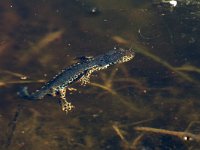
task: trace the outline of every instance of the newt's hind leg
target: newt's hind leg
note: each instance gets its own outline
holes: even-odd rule
[[[59,92],[61,97],[61,102],[62,110],[66,112],[67,113],[73,109],[74,107],[71,103],[66,100],[66,88],[61,88],[60,90],[59,88]]]

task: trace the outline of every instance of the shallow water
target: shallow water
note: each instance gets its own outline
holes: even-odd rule
[[[0,67],[0,141],[1,149],[8,149],[12,150],[21,149],[28,150],[43,149],[67,149],[72,150],[93,149],[97,150],[102,149],[114,150],[119,149],[150,150],[195,150],[200,149],[199,109],[200,105],[199,99],[200,67],[199,58],[200,54],[199,49],[200,45],[199,36],[200,4],[188,1],[178,0],[176,6],[171,5],[168,1],[156,0],[152,1],[130,0],[121,1],[109,0],[52,0],[32,1],[18,0],[10,2],[3,0],[0,3]],[[43,100],[34,102],[21,99],[17,94],[21,87],[28,86],[31,92],[40,87],[54,76],[62,69],[77,62],[74,58],[82,56],[95,56],[105,53],[115,47],[132,48],[136,50],[136,56],[132,61],[110,67],[108,69],[93,73],[89,85],[83,86],[78,83],[71,85],[78,91],[67,92],[67,99],[74,104],[76,108],[66,115],[61,109],[59,102],[59,97],[46,96]]]

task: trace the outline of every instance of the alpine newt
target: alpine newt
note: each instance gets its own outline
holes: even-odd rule
[[[104,54],[100,55],[96,57],[79,57],[80,61],[78,63],[74,64],[67,68],[62,70],[61,72],[43,86],[42,86],[40,90],[36,90],[36,91],[30,94],[28,92],[27,87],[25,87],[19,92],[18,93],[22,98],[30,100],[36,100],[44,98],[44,96],[49,95],[56,96],[59,92],[59,94],[61,98],[61,102],[62,110],[66,112],[70,111],[74,107],[71,103],[66,100],[66,91],[69,87],[69,86],[77,81],[81,81],[81,84],[84,85],[88,83],[89,81],[90,75],[95,71],[101,70],[106,68],[112,65],[121,63],[126,62],[132,59],[135,55],[134,51],[132,49],[126,50],[119,48],[120,49],[110,51]]]

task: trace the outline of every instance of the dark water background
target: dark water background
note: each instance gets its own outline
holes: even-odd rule
[[[200,100],[199,96],[200,70],[200,42],[199,38],[200,28],[200,5],[199,1],[179,0],[175,7],[166,0],[122,0],[31,0],[27,1],[23,0],[0,0],[0,7],[0,136],[0,149],[21,150],[83,150],[119,150],[123,149],[144,150],[200,150]],[[33,102],[23,100],[16,94],[20,87],[28,86],[31,91],[40,87],[46,81],[50,79],[62,69],[74,63],[74,58],[80,56],[94,56],[105,53],[117,46],[128,48],[133,47],[136,51],[136,57],[130,62],[114,66],[102,71],[94,73],[91,78],[91,83],[86,86],[82,86],[78,83],[71,87],[77,88],[77,92],[69,92],[66,97],[77,107],[67,115],[62,111],[57,98],[46,97],[41,101]]]

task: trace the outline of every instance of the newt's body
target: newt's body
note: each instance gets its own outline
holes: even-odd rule
[[[100,70],[105,69],[109,66],[129,61],[130,60],[134,57],[134,51],[130,49],[131,50],[118,49],[120,50],[114,50],[102,55],[100,55],[96,57],[84,57],[77,63],[63,70],[51,80],[44,85],[41,89],[29,94],[27,90],[27,87],[24,87],[22,91],[18,92],[20,96],[26,99],[33,100],[42,99],[45,95],[49,95],[56,96],[56,93],[60,93],[61,98],[62,110],[67,112],[71,110],[74,106],[69,102],[66,99],[66,90],[69,86],[70,84],[74,83],[79,80],[83,83],[81,84],[85,84],[90,81],[89,80],[90,76],[92,72]]]

